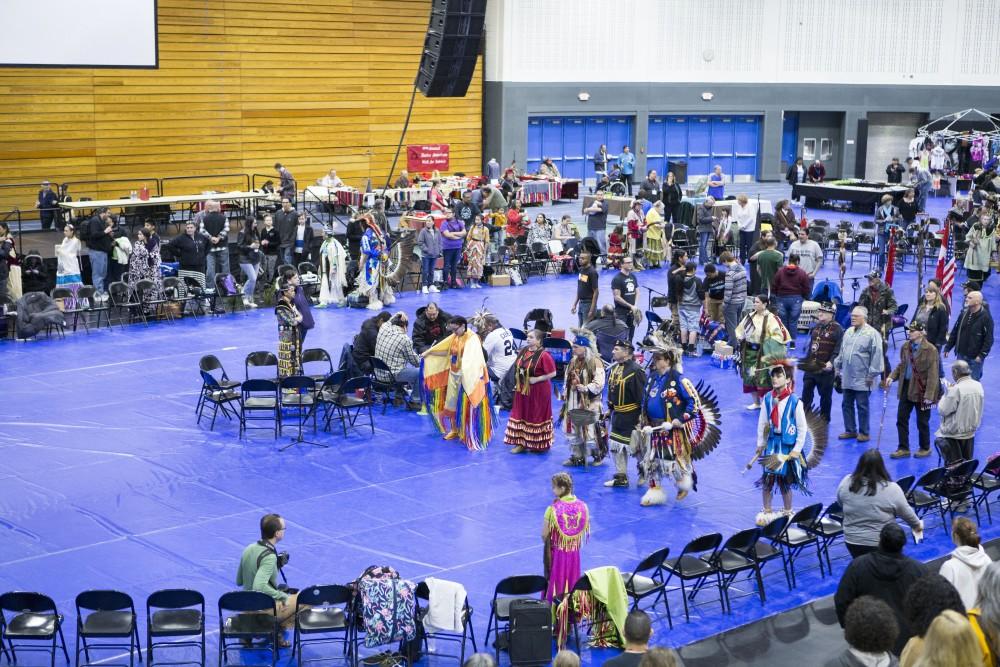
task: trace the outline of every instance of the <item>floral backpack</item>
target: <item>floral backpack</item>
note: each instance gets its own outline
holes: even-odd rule
[[[389,566],[369,566],[353,584],[355,592],[355,611],[365,632],[365,646],[370,648],[413,639],[417,633],[415,615],[415,585],[411,581],[402,579],[397,571]]]

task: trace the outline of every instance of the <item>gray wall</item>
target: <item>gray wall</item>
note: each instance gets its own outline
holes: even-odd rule
[[[893,113],[871,112],[868,116],[869,124],[866,157],[866,167],[864,177],[868,179],[885,180],[885,169],[893,157],[898,157],[905,167],[906,149],[910,141],[914,138],[916,129],[927,122],[926,115],[917,113]]]
[[[1000,108],[1000,87],[985,87],[733,84],[532,83],[486,82],[484,90],[485,160],[495,156],[504,166],[515,158],[523,168],[527,154],[527,122],[529,115],[583,115],[626,114],[635,116],[635,143],[638,160],[637,173],[645,172],[645,143],[649,115],[683,113],[718,114],[763,114],[762,145],[759,162],[760,180],[778,180],[784,177],[780,159],[783,111],[836,113],[840,130],[834,150],[836,172],[827,164],[830,176],[865,176],[855,173],[857,122],[871,112],[901,112],[924,113],[933,118],[971,107],[990,113]],[[715,97],[709,103],[700,99],[703,91],[711,91]],[[591,96],[587,103],[580,102],[576,96],[585,90]],[[800,127],[799,138],[805,136]]]
[[[846,145],[843,137],[845,133],[844,120],[844,112],[818,111],[799,111],[798,143],[796,152],[796,156],[804,156],[804,149],[805,139],[810,138],[816,141],[816,149],[813,159],[821,158],[825,166],[827,179],[844,178],[843,161],[843,155]],[[831,157],[820,155],[822,139],[829,139],[831,143]],[[805,164],[807,168],[812,161],[807,158]]]

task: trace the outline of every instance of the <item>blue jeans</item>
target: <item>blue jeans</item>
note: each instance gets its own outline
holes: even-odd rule
[[[92,283],[97,294],[105,293],[105,284],[108,268],[108,254],[102,251],[91,249],[89,251],[92,279]]]
[[[279,248],[279,253],[278,255],[280,263],[295,266],[293,259],[293,252],[294,248],[290,246],[283,246]]]
[[[438,257],[432,257],[422,256],[421,263],[422,285],[425,287],[430,287],[433,282],[435,264]]]
[[[797,325],[801,312],[803,297],[799,295],[792,295],[790,296],[777,296],[776,298],[778,313],[779,317],[788,331],[793,341],[794,341],[797,334]]]
[[[244,300],[252,301],[254,294],[258,273],[257,266],[249,263],[244,263],[240,262],[240,267],[245,277],[245,281],[243,290]]]
[[[450,286],[457,286],[457,272],[462,250],[461,248],[443,249],[444,265],[444,274],[443,278],[445,283]]]
[[[606,255],[608,246],[607,247],[606,228],[601,230],[588,230],[588,235],[592,237],[596,240],[602,255]]]
[[[224,251],[208,252],[206,255],[206,279],[210,287],[214,287],[215,283],[215,277],[218,273],[224,275],[230,273],[230,267],[228,247]]]
[[[710,232],[699,232],[699,264],[705,265],[708,261],[708,246],[712,233]]]
[[[869,407],[870,391],[860,391],[843,388],[842,414],[846,433],[858,433],[864,435],[869,435]],[[857,421],[855,417],[855,404],[857,408]]]
[[[975,359],[958,354],[957,359],[967,362],[970,368],[972,378],[978,381],[982,378],[983,363],[975,361]]]

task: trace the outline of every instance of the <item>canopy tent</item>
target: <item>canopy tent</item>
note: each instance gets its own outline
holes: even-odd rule
[[[919,128],[917,132],[917,137],[931,137],[937,139],[960,138],[970,139],[978,137],[982,137],[991,139],[1000,138],[1000,118],[975,109],[966,109],[934,120]]]

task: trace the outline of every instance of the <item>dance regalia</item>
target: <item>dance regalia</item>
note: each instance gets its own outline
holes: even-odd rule
[[[319,297],[320,306],[326,306],[333,303],[339,306],[345,305],[344,289],[347,285],[346,274],[346,253],[343,245],[329,234],[324,240],[319,253],[320,292]]]
[[[627,484],[627,458],[629,453],[637,455],[636,444],[632,436],[640,421],[642,400],[646,379],[645,373],[631,358],[624,362],[613,364],[608,380],[608,406],[611,412],[610,435],[609,445],[615,462],[615,478],[623,481]]]
[[[515,389],[513,405],[508,421],[504,438],[505,444],[537,452],[547,451],[554,442],[554,430],[552,416],[552,390],[551,379],[530,384],[529,378],[547,375],[557,372],[555,362],[550,354],[544,349],[532,351],[525,347],[519,353],[515,362]]]
[[[557,499],[547,508],[543,520],[546,539],[545,572],[548,582],[545,597],[549,602],[568,593],[581,576],[580,553],[582,546],[590,531],[589,510],[586,504],[571,494]]]
[[[644,450],[643,465],[649,479],[650,489],[643,498],[642,505],[662,504],[665,500],[660,480],[668,474],[672,477],[681,497],[691,490],[697,490],[697,478],[692,461],[701,459],[716,447],[722,437],[719,428],[720,417],[718,404],[713,392],[699,383],[697,387],[679,371],[672,368],[662,375],[653,370],[646,385],[643,407],[643,415],[648,426],[653,428]],[[681,426],[672,426],[674,420],[680,421]]]
[[[482,278],[486,259],[487,249],[490,239],[489,229],[484,224],[473,224],[469,229],[466,241],[466,247],[467,275],[469,279],[477,281]]]
[[[599,355],[590,347],[584,360],[574,356],[565,369],[564,384],[565,398],[560,414],[570,451],[571,458],[585,461],[588,444],[596,461],[603,459],[607,449],[599,422],[600,418],[602,398],[606,375],[605,367]],[[594,424],[582,426],[574,425],[571,412],[582,410],[593,413]],[[577,387],[583,385],[586,389],[585,393],[578,391]]]
[[[796,488],[809,495],[807,484],[807,465],[803,452],[806,437],[809,433],[809,426],[801,399],[791,391],[790,385],[779,391],[771,391],[765,395],[759,415],[757,443],[758,452],[762,450],[763,473],[756,485],[771,493],[776,486],[783,493]]]
[[[357,293],[368,297],[368,309],[378,310],[395,302],[395,298],[392,289],[388,281],[388,244],[383,232],[370,216],[365,218],[368,226],[361,239],[360,247],[362,264],[358,280]]]
[[[493,425],[493,413],[490,399],[488,371],[480,340],[474,333],[467,331],[460,336],[450,335],[429,349],[430,354],[424,357],[421,366],[421,384],[424,402],[441,432],[448,438],[458,438],[471,450],[485,449],[491,440]]]
[[[761,314],[750,312],[737,327],[735,334],[740,343],[740,359],[744,393],[752,393],[756,391],[764,391],[771,388],[771,384],[768,367],[771,361],[782,359],[786,356],[786,344],[792,340],[789,333],[779,318],[768,310]]]
[[[302,366],[301,358],[302,354],[301,341],[297,320],[298,312],[294,305],[284,298],[280,298],[275,308],[275,313],[278,323],[278,377],[282,378],[301,374]]]
[[[612,232],[608,238],[608,245],[607,256],[608,264],[615,268],[619,268],[624,254],[624,247],[625,239],[623,235]]]

